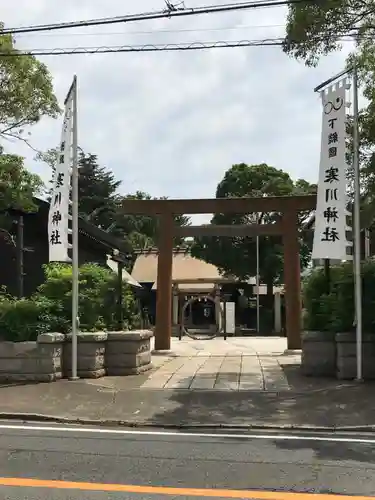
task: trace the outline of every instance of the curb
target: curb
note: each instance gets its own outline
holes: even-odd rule
[[[274,430],[291,431],[318,432],[375,432],[375,425],[345,426],[326,426],[285,424],[279,425],[245,424],[241,425],[231,424],[208,424],[190,423],[186,422],[177,424],[154,420],[138,421],[115,420],[105,419],[101,420],[75,417],[61,417],[43,414],[31,413],[12,413],[0,412],[0,425],[2,420],[11,420],[36,423],[45,423],[80,424],[80,425],[113,427],[144,428],[159,428],[175,430],[187,429],[202,430],[218,429],[225,430],[257,430],[270,431]]]

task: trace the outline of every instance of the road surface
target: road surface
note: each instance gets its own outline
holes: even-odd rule
[[[25,424],[0,421],[0,499],[57,500],[139,500],[229,498],[250,498],[266,500],[328,500],[342,494],[375,498],[375,435],[353,434],[265,433],[221,432],[172,432],[150,429],[146,431],[116,428],[96,428],[47,424]]]

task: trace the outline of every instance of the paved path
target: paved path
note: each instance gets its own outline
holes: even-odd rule
[[[365,500],[364,496],[375,495],[374,437],[354,434],[320,434],[254,433],[165,433],[149,429],[147,433],[128,429],[116,429],[60,426],[1,425],[0,440],[0,499],[26,498],[30,500],[108,500],[146,500],[228,498],[271,500],[340,500],[342,494],[353,495],[352,500]]]
[[[300,362],[300,353],[288,353],[286,339],[282,337],[251,337],[249,338],[230,338],[226,340],[219,338],[203,341],[197,341],[187,338],[180,340],[172,338],[171,352],[163,355],[154,354],[153,361],[156,369],[141,386],[142,389],[179,389],[202,390],[239,391],[283,391],[291,389],[285,370],[291,366],[298,366]]]
[[[106,377],[95,380],[81,379],[75,382],[64,380],[49,384],[0,384],[0,415],[18,417],[22,414],[44,415],[76,421],[125,422],[130,425],[185,426],[247,426],[322,427],[375,426],[374,385],[370,382],[363,384],[320,378],[310,378],[302,376],[299,366],[299,355],[285,351],[286,345],[285,339],[275,338],[258,339],[254,338],[234,339],[226,341],[219,339],[198,342],[174,339],[171,353],[153,356],[155,369],[138,376],[118,377]]]

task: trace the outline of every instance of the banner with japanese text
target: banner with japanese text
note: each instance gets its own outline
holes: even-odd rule
[[[347,167],[346,156],[347,152],[346,139],[346,110],[347,106],[346,99],[346,78],[324,90],[321,94],[323,111],[320,165],[319,174],[314,236],[312,256],[313,259],[323,259],[346,260],[350,258],[347,254],[347,249],[350,244],[347,240],[347,231],[351,229],[347,227],[347,184],[346,175]]]
[[[69,243],[69,212],[71,185],[72,157],[73,125],[73,97],[74,93],[71,88],[65,102],[65,108],[61,140],[53,181],[53,185],[50,204],[48,223],[49,253],[49,262],[68,262],[71,260],[68,255]]]

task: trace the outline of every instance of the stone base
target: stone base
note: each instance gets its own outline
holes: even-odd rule
[[[0,383],[19,383],[17,382],[44,383],[53,382],[62,379],[62,373],[48,374],[30,374],[32,373],[26,374],[0,374]]]
[[[150,369],[151,365],[150,339],[154,335],[150,330],[140,330],[139,331],[121,332],[109,332],[106,345],[105,364],[107,370],[107,374],[111,376],[122,375],[127,375],[141,373]]]
[[[99,378],[106,375],[105,364],[105,343],[107,339],[107,333],[103,332],[99,332],[89,333],[79,333],[77,337],[77,375],[81,378]],[[64,356],[63,371],[65,377],[71,377],[72,373],[72,344],[71,346],[72,335],[70,334],[66,336],[67,342],[64,349]]]
[[[0,382],[50,382],[62,378],[62,353],[63,349],[64,335],[57,333],[39,335],[37,341],[33,342],[0,342]]]
[[[302,373],[307,376],[334,377],[336,372],[336,353],[335,334],[328,332],[306,331],[302,333],[302,345],[301,368]]]
[[[337,352],[337,378],[341,380],[352,380],[356,378],[357,374],[357,359],[356,338],[356,334],[351,332],[349,333],[340,333],[336,334]],[[363,334],[362,341],[362,375],[363,379],[371,380],[375,380],[375,335],[367,334]]]
[[[110,376],[121,376],[138,375],[146,372],[152,369],[154,364],[150,363],[149,364],[137,367],[131,368],[111,368],[109,371],[107,368],[107,375]]]
[[[87,333],[79,333],[77,337],[77,377],[94,379],[106,376],[108,367],[108,375],[116,376],[140,374],[152,369],[150,340],[153,335],[153,331],[144,330],[125,332],[112,332],[108,334],[103,332]],[[56,333],[39,335],[37,342],[0,342],[0,382],[5,383],[30,382],[51,382],[65,377],[70,379],[72,375],[72,334],[66,335]]]
[[[80,379],[96,379],[101,378],[107,375],[107,373],[105,369],[100,369],[102,370],[96,370],[92,371],[86,370],[77,370],[77,378]],[[71,379],[72,377],[72,372],[67,370],[64,374],[65,377]]]

